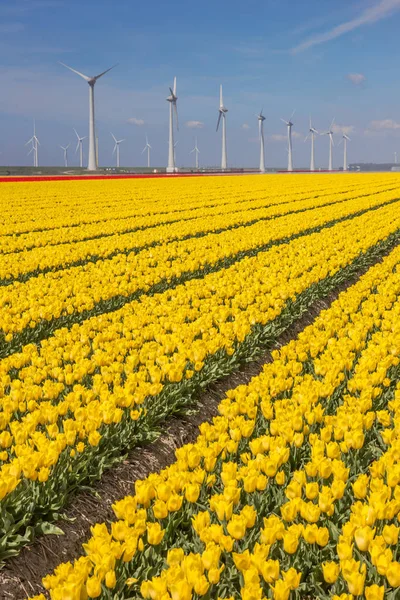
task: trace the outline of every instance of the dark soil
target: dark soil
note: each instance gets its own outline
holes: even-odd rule
[[[62,562],[72,561],[83,553],[82,545],[90,535],[90,527],[95,523],[113,520],[114,516],[111,506],[115,501],[133,493],[133,485],[136,480],[145,478],[151,473],[158,471],[172,463],[175,457],[175,450],[183,445],[194,441],[198,434],[198,426],[203,422],[211,420],[217,413],[218,406],[228,390],[247,383],[261,372],[264,365],[272,360],[270,352],[266,352],[258,360],[243,364],[241,369],[208,387],[202,395],[196,399],[196,412],[184,417],[168,419],[164,424],[164,431],[157,441],[146,447],[133,449],[122,462],[105,473],[99,482],[94,485],[91,492],[83,491],[75,495],[71,500],[65,511],[66,520],[56,523],[65,532],[63,536],[48,535],[36,539],[33,544],[22,549],[18,556],[10,560],[0,573],[0,600],[19,600],[45,591],[40,580]],[[277,339],[274,348],[279,348],[298,336],[301,331],[315,320],[321,311],[329,307],[340,293],[355,283],[368,269],[364,268],[354,277],[343,284],[323,300],[316,301],[310,308],[308,312]]]

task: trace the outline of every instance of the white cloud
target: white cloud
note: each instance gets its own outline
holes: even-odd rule
[[[4,34],[15,33],[19,32],[24,30],[25,28],[24,24],[19,22],[10,22],[8,23],[2,23],[0,26],[0,33]]]
[[[277,142],[286,141],[287,139],[287,135],[279,134],[270,134],[272,135],[268,136],[271,141]]]
[[[250,127],[247,123],[243,123],[241,127],[243,130],[247,130],[251,128]]]
[[[393,134],[397,134],[400,129],[400,124],[392,119],[384,119],[382,120],[377,120],[371,121],[368,125],[367,129],[364,130],[364,135],[368,137],[373,137],[389,135]]]
[[[7,2],[3,2],[0,8],[0,16],[8,16],[23,15],[29,12],[46,9],[50,9],[59,8],[63,6],[63,2],[56,0],[14,0]]]
[[[268,136],[270,140],[274,142],[278,142],[287,141],[287,134],[270,134],[272,135]],[[296,131],[292,131],[292,138],[297,139],[304,137],[300,133]]]
[[[345,125],[333,124],[332,129],[333,133],[340,134],[344,135],[342,134],[348,135],[354,132],[354,126],[350,125]]]
[[[360,73],[350,73],[345,77],[355,85],[361,85],[366,79],[365,75],[364,75]]]
[[[362,26],[372,24],[389,16],[400,9],[400,0],[380,0],[372,6],[367,7],[355,18],[340,24],[323,33],[313,35],[306,39],[301,43],[291,49],[291,54],[296,54],[312,47],[329,41],[337,38]]]
[[[375,130],[375,131],[390,130],[396,130],[400,129],[400,124],[395,121],[391,119],[386,119],[382,120],[375,120],[369,123],[368,129]]]
[[[140,119],[133,117],[132,117],[127,120],[128,122],[129,123],[138,126],[142,126],[146,123],[145,122],[143,119]]]
[[[194,129],[200,129],[204,127],[204,123],[200,121],[192,120],[190,121],[188,121],[185,123],[186,127]]]

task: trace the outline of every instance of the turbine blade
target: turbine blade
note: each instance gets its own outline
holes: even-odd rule
[[[177,87],[177,79],[175,75],[174,79],[173,92],[173,93],[176,97]]]
[[[78,71],[67,65],[64,63],[60,62],[58,63],[65,67],[71,71],[75,73],[84,79],[88,82],[92,79],[91,78]]]
[[[142,154],[146,151],[147,147],[146,145],[142,151]]]
[[[179,127],[178,114],[176,101],[173,103],[174,107],[174,111],[176,119],[176,125],[178,131],[179,129]]]
[[[222,85],[220,85],[220,107],[223,107],[223,92]]]
[[[305,137],[304,142],[306,142],[309,138],[309,134]]]
[[[117,144],[116,143],[113,150],[113,154],[114,154],[117,148]]]
[[[330,130],[331,130],[333,125],[335,121],[335,118],[333,118],[333,119],[330,126]]]
[[[223,113],[219,112],[218,120],[217,122],[216,131],[218,131],[221,118],[222,114]]]
[[[80,141],[78,141],[76,148],[75,154],[76,153],[77,153],[79,149],[80,143]]]
[[[115,143],[117,143],[117,140],[114,135],[110,132]]]
[[[289,125],[289,122],[282,118],[281,117],[281,121],[285,123],[287,125]]]
[[[98,75],[92,78],[96,81],[104,75],[116,67],[118,63],[114,65]]]
[[[296,109],[294,109],[291,115],[289,121],[290,119],[290,122],[293,117],[296,111]]]
[[[76,130],[74,129],[76,128],[73,129],[79,141],[79,136]]]

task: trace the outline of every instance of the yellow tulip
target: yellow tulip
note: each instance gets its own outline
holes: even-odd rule
[[[150,545],[159,545],[161,542],[165,534],[165,532],[161,527],[159,523],[148,523],[147,526],[147,539]]]
[[[400,563],[395,561],[391,563],[387,569],[386,573],[386,577],[388,582],[391,587],[395,588],[400,587]]]
[[[383,586],[379,586],[375,584],[373,584],[373,585],[365,587],[364,592],[366,599],[367,600],[382,600],[384,599],[385,591],[385,587]]]
[[[324,579],[327,583],[331,584],[335,583],[339,575],[340,571],[340,565],[334,562],[324,562],[323,564],[322,562],[323,575]]]

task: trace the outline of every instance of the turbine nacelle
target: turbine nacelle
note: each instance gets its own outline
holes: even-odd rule
[[[292,121],[292,119],[296,111],[297,110],[293,110],[293,111],[289,119],[290,120],[286,120],[282,118],[281,117],[281,121],[285,123],[290,129],[294,124]]]
[[[173,88],[169,87],[170,93],[170,94],[166,99],[166,101],[170,102],[172,106],[172,108],[175,114],[177,131],[179,128],[178,116],[177,107],[177,98],[178,100],[177,91],[177,82],[176,77],[174,77],[174,81]]]
[[[117,149],[122,142],[126,140],[125,139],[117,140],[113,134],[111,132],[111,135],[115,143],[115,144],[113,151],[113,155]]]
[[[60,64],[81,77],[91,86],[94,86],[97,80],[114,68],[118,65],[116,64],[114,65],[108,69],[101,73],[95,76],[88,76],[76,70],[62,62],[58,63]]]

